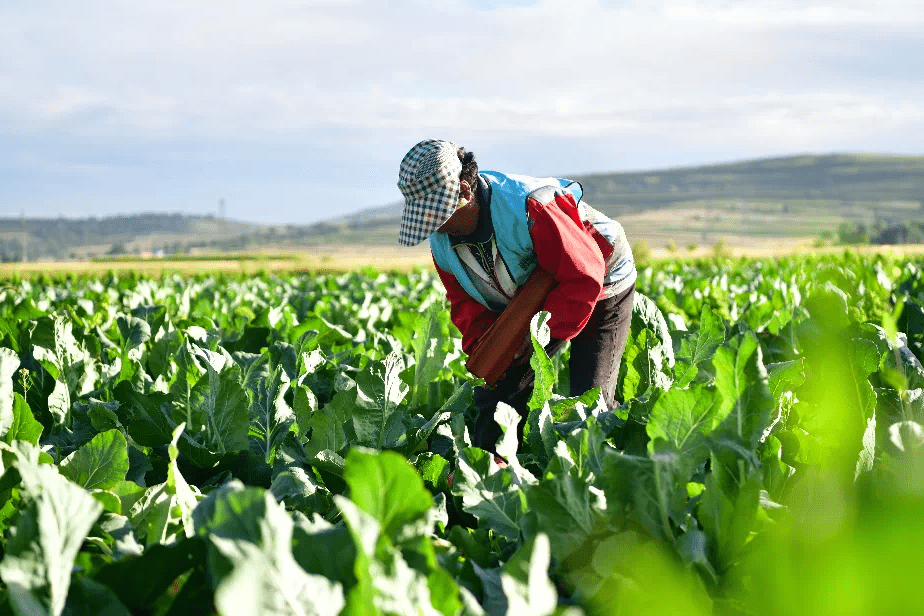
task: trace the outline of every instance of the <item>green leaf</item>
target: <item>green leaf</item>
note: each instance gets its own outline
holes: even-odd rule
[[[204,540],[197,538],[190,540],[183,540],[174,545],[152,545],[136,558],[119,560],[106,565],[95,575],[95,580],[112,589],[124,605],[133,613],[151,612],[156,600],[167,592],[171,584],[180,576],[192,568],[205,566],[206,544]]]
[[[192,537],[195,533],[195,527],[193,517],[193,511],[198,503],[197,491],[193,491],[180,472],[177,461],[179,454],[178,444],[186,425],[181,423],[174,431],[171,443],[168,449],[169,460],[166,487],[166,493],[172,496],[172,505],[179,508],[183,526],[187,537]]]
[[[160,305],[145,305],[136,307],[131,310],[131,316],[144,320],[147,323],[150,336],[156,336],[165,323],[167,316],[167,310],[166,306]]]
[[[656,439],[662,439],[671,443],[694,466],[706,460],[709,454],[706,436],[719,426],[728,415],[730,408],[721,408],[720,401],[714,389],[698,383],[689,389],[672,389],[659,395],[653,405],[646,430],[650,438],[649,449],[653,451]]]
[[[521,417],[514,408],[503,402],[499,402],[494,413],[494,418],[503,433],[496,445],[496,453],[508,462],[509,468],[517,483],[521,484],[530,483],[535,483],[536,479],[532,474],[521,466],[517,456],[519,446],[518,435],[518,425],[521,421]]]
[[[66,479],[52,466],[34,463],[19,453],[17,467],[22,479],[23,490],[28,503],[5,546],[5,555],[0,564],[0,576],[7,587],[11,602],[18,613],[60,615],[63,611],[70,583],[74,560],[85,538],[102,511],[102,506],[84,490]]]
[[[345,462],[344,478],[350,489],[350,499],[361,509],[377,521],[385,535],[397,542],[404,526],[424,520],[433,503],[431,495],[425,488],[420,476],[406,459],[394,452],[368,453],[353,448],[348,455]]]
[[[725,340],[725,328],[720,318],[708,307],[704,305],[700,318],[700,325],[699,329],[684,336],[681,342],[677,355],[677,359],[684,359],[694,366],[710,359],[715,351]]]
[[[15,422],[13,380],[20,366],[20,359],[16,352],[6,348],[0,348],[0,437],[5,436]]]
[[[429,420],[409,437],[407,450],[411,455],[424,449],[427,445],[427,441],[433,432],[440,424],[449,420],[452,415],[464,413],[473,404],[473,390],[471,382],[464,382]]]
[[[43,430],[42,424],[35,420],[30,408],[24,398],[16,392],[13,396],[12,412],[13,416],[13,422],[9,429],[1,440],[7,444],[11,444],[17,440],[25,441],[37,446]]]
[[[699,369],[696,365],[691,364],[679,357],[674,366],[674,381],[673,386],[677,388],[685,388],[700,374]]]
[[[594,483],[595,479],[601,475],[603,468],[603,458],[605,451],[612,448],[606,440],[606,432],[595,417],[589,417],[585,422],[584,426],[574,430],[566,438],[567,447],[578,476],[590,483]]]
[[[97,616],[131,616],[131,613],[111,589],[89,578],[75,576],[69,589],[66,604],[61,616],[83,616],[90,614]]]
[[[655,541],[644,541],[637,532],[630,530],[605,537],[594,552],[591,561],[596,576],[586,576],[592,580],[599,575],[597,584],[591,582],[587,591],[591,595],[586,602],[590,613],[613,614],[677,614],[707,616],[716,612],[698,574],[682,564],[671,544]]]
[[[551,335],[547,324],[552,315],[546,311],[541,311],[532,317],[530,324],[530,331],[533,347],[533,353],[530,359],[530,364],[535,374],[534,388],[528,403],[529,409],[540,409],[551,399],[554,386],[557,379],[557,374],[551,361],[544,348],[550,341]]]
[[[415,468],[417,469],[425,483],[430,485],[434,490],[444,490],[449,488],[447,482],[451,468],[449,462],[439,454],[427,452],[417,455],[414,461]]]
[[[345,604],[341,586],[321,576],[308,574],[297,564],[291,554],[281,549],[261,548],[245,541],[225,539],[217,536],[212,538],[214,545],[233,562],[233,571],[221,581],[215,591],[215,606],[221,614],[247,613],[256,616],[282,615],[303,616],[337,616]]]
[[[714,474],[710,473],[706,476],[704,493],[698,507],[698,516],[704,532],[709,538],[716,552],[717,572],[721,575],[736,562],[747,541],[755,522],[760,502],[760,487],[755,474],[748,478],[737,487],[737,493],[729,493],[724,490]]]
[[[12,310],[12,314],[13,318],[19,321],[25,321],[34,320],[47,315],[47,312],[37,308],[32,298],[26,297],[17,303]]]
[[[393,448],[406,434],[403,419],[404,413],[398,408],[408,391],[407,386],[400,380],[401,360],[398,355],[392,354],[383,362],[370,362],[369,368],[358,375],[356,379],[356,407],[353,414],[353,424],[358,444],[378,449]]]
[[[649,457],[632,456],[609,449],[604,456],[604,468],[600,483],[606,495],[608,510],[618,511],[621,506],[630,506],[630,512],[654,537],[667,541],[674,541],[674,526],[683,523],[687,496],[686,485],[691,477],[687,462],[671,444],[658,440]]]
[[[762,353],[757,339],[753,332],[747,332],[717,349],[713,361],[716,389],[720,398],[718,416],[725,418],[725,424],[722,429],[733,434],[742,441],[755,448],[766,428],[770,425],[775,406],[775,402],[768,385],[767,372],[762,360]]]
[[[308,464],[314,464],[315,460],[305,459],[304,450],[298,443],[293,434],[279,450],[273,469],[272,481],[270,489],[277,501],[284,502],[288,510],[293,508],[309,515],[313,513],[324,515],[330,511],[332,504],[330,492]],[[318,464],[318,470],[322,470],[322,465]]]
[[[510,561],[504,566],[501,575],[501,583],[508,602],[507,614],[527,614],[541,616],[552,614],[558,606],[558,594],[548,575],[551,555],[549,538],[541,532],[532,540],[523,545]]]
[[[272,465],[279,447],[286,437],[295,422],[295,414],[286,401],[285,396],[290,386],[284,371],[277,365],[266,378],[255,384],[253,399],[249,407],[250,423],[250,437],[253,444],[268,465]]]
[[[129,462],[126,439],[120,431],[114,429],[96,435],[91,441],[77,450],[62,461],[59,468],[64,476],[88,490],[98,489],[106,490],[124,480],[129,468]]]
[[[453,486],[453,494],[462,497],[463,510],[475,516],[484,524],[500,535],[511,540],[516,540],[520,532],[519,522],[527,509],[526,498],[519,486],[515,483],[511,472],[499,469],[492,454],[478,448],[465,448],[460,451]]]
[[[174,401],[171,395],[157,392],[141,393],[130,382],[124,381],[117,384],[113,391],[113,395],[131,415],[131,420],[126,430],[137,444],[147,447],[155,447],[169,444],[177,424],[170,416],[170,409]],[[221,456],[208,450],[205,446],[193,440],[186,430],[177,445],[181,453],[202,468],[210,468],[218,462]]]
[[[864,437],[875,414],[877,395],[870,381],[870,375],[878,370],[881,355],[875,344],[869,340],[848,337],[849,332],[835,330],[806,345],[805,356],[806,383],[795,392],[798,400],[793,409],[800,419],[799,427],[807,433],[808,439],[797,433],[803,445],[797,457],[802,461],[812,459],[817,464],[834,465],[851,477],[855,476],[858,457],[864,448]]]
[[[532,453],[541,461],[545,462],[554,455],[554,449],[558,438],[553,426],[553,416],[549,404],[547,403],[540,409],[531,409],[527,421],[529,429],[525,439]]]
[[[226,534],[213,533],[210,537],[211,542],[230,563],[231,569],[219,579],[215,594],[215,605],[220,613],[233,614],[275,615],[279,614],[336,616],[344,606],[343,590],[340,584],[321,576],[308,573],[298,565],[291,552],[293,523],[282,507],[276,504],[270,493],[263,491],[262,515],[250,523],[259,527],[259,535],[250,537],[231,537]]]
[[[631,333],[636,334],[646,329],[652,332],[658,342],[653,346],[663,358],[667,367],[672,367],[674,363],[673,345],[669,327],[662,313],[653,300],[636,290],[634,294],[631,328]]]
[[[768,374],[768,384],[773,395],[777,399],[787,391],[792,391],[805,383],[805,376],[803,362],[801,358],[796,360],[769,364],[766,366]]]
[[[48,400],[48,407],[57,424],[66,428],[70,428],[69,421],[71,403],[79,397],[94,390],[99,377],[96,361],[76,338],[73,331],[73,322],[67,318],[60,316],[38,318],[33,327],[31,334],[34,356],[49,372],[56,380],[55,388]]]
[[[207,376],[200,379],[193,391],[191,404],[194,408],[194,414],[203,414],[205,418],[205,427],[204,444],[210,451],[221,454],[243,451],[248,449],[248,401],[247,396],[240,382],[240,368],[232,362],[227,363],[220,372],[207,362],[206,364]]]
[[[151,338],[151,328],[147,321],[132,316],[124,315],[119,315],[116,319],[116,323],[123,341],[122,351],[125,355],[129,350],[134,349],[142,345]]]
[[[349,529],[345,524],[332,525],[324,520],[316,517],[312,521],[303,516],[296,516],[293,532],[292,553],[299,565],[309,573],[321,575],[333,581],[340,582],[344,588],[352,588],[357,580],[353,570],[357,554],[355,545]]]
[[[94,429],[100,432],[104,432],[108,430],[122,428],[122,424],[117,412],[120,406],[118,401],[104,403],[91,398],[87,411],[87,415]]]
[[[174,431],[168,451],[170,457],[167,469],[167,480],[163,483],[146,489],[140,497],[128,495],[134,501],[129,511],[129,517],[149,546],[159,543],[167,543],[174,540],[179,536],[193,537],[196,527],[194,512],[197,508],[198,492],[189,485],[180,473],[177,462],[185,424],[180,424]]]
[[[803,302],[803,306],[810,314],[814,323],[825,329],[833,329],[846,328],[849,324],[848,309],[849,299],[845,293],[831,282],[827,280],[823,285],[815,289]]]
[[[541,530],[541,535],[546,535],[551,544],[552,554],[558,563],[576,552],[588,549],[588,541],[599,529],[603,522],[603,517],[591,505],[590,485],[580,477],[579,470],[574,467],[568,470],[561,469],[547,470],[541,480],[537,484],[525,487],[529,514],[536,522],[527,526]]]
[[[122,503],[122,510],[127,511],[141,498],[145,491],[145,488],[131,481],[126,480],[115,485],[109,491],[117,495]]]
[[[302,433],[308,437],[308,441],[305,447],[306,454],[311,458],[321,451],[328,450],[336,453],[342,451],[349,443],[344,426],[348,422],[352,424],[352,411],[355,392],[338,392],[332,401],[319,411],[311,415],[300,427]]]
[[[446,358],[449,348],[448,312],[441,304],[433,304],[419,318],[415,327],[415,335],[411,342],[414,353],[415,360],[413,386],[413,405],[418,406],[424,403],[428,384],[436,380],[440,374],[446,369]]]
[[[708,536],[701,531],[693,529],[687,532],[678,538],[675,544],[678,553],[686,565],[695,565],[708,574],[710,580],[714,583],[718,583],[718,577],[714,568],[709,558],[710,548],[710,544]]]
[[[854,476],[855,479],[863,473],[872,471],[875,460],[876,442],[876,421],[875,411],[873,417],[868,420],[866,429],[862,438],[862,448],[859,455]]]
[[[335,500],[353,537],[357,549],[354,572],[358,583],[349,591],[345,613],[350,615],[423,613],[428,614],[440,613],[433,610],[434,602],[450,607],[445,616],[456,613],[461,606],[451,596],[457,590],[453,584],[445,585],[446,579],[433,585],[432,593],[430,581],[438,570],[427,572],[409,566],[403,551],[389,548],[389,541],[378,521],[352,501],[336,495]],[[430,547],[428,560],[435,561]],[[418,542],[423,546],[430,543]]]
[[[619,379],[618,390],[623,401],[644,396],[650,388],[669,389],[671,385],[670,372],[674,365],[674,352],[669,329],[663,315],[655,302],[636,290],[632,308],[632,317],[626,349],[619,367]]]
[[[245,539],[253,543],[261,543],[264,529],[260,524],[266,514],[268,503],[276,504],[274,500],[267,500],[266,495],[271,494],[260,488],[245,486],[239,481],[235,479],[210,492],[193,512],[194,522],[198,534],[208,534],[230,539]]]
[[[636,333],[630,333],[629,339],[620,364],[619,389],[622,400],[627,401],[634,398],[640,398],[649,393],[652,388],[666,390],[671,387],[671,379],[667,372],[670,365],[669,358],[666,354],[667,346],[650,330],[645,328]]]

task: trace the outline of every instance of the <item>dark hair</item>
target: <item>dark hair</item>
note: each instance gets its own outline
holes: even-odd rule
[[[458,157],[462,165],[462,170],[460,173],[460,181],[466,181],[474,189],[478,184],[478,165],[476,161],[474,153],[466,151],[464,147],[459,147],[458,152]]]

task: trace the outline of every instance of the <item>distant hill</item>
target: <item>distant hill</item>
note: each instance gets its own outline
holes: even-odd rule
[[[585,201],[623,224],[632,241],[643,240],[653,247],[707,245],[721,240],[733,245],[771,244],[832,235],[841,224],[887,226],[924,220],[924,156],[858,155],[803,155],[687,168],[568,176],[582,183]],[[184,214],[151,214],[85,219],[0,219],[0,260],[21,260],[24,233],[29,259],[83,257],[107,254],[237,250],[272,250],[335,244],[396,244],[402,204],[396,202],[312,225],[269,226]]]
[[[654,246],[676,243],[682,245],[726,239],[733,244],[767,243],[832,234],[843,224],[870,228],[906,224],[924,219],[924,156],[860,155],[804,155],[670,170],[578,176],[574,178],[583,184],[585,200],[608,215],[621,221],[630,237],[644,239]]]
[[[107,254],[152,253],[156,251],[175,252],[185,251],[190,243],[225,240],[265,229],[260,225],[217,219],[210,216],[193,216],[175,213],[171,214],[146,213],[142,214],[80,219],[58,218],[0,218],[0,261],[22,261],[23,248],[29,260],[95,256]]]
[[[771,200],[781,202],[820,201],[839,201],[845,203],[921,202],[924,198],[924,156],[848,155],[805,155],[705,166],[654,171],[595,174],[574,177],[584,186],[586,199],[607,209],[616,208],[623,212],[636,212],[672,206],[679,202],[714,200]]]
[[[841,224],[886,225],[924,220],[924,156],[860,155],[804,155],[675,169],[563,176],[581,182],[586,202],[622,223],[632,240],[644,240],[655,247],[674,243],[681,246],[725,240],[733,245],[815,238],[822,234],[833,234]],[[344,241],[359,241],[361,230],[368,238],[394,243],[402,206],[392,205],[370,209],[339,221],[344,227]]]

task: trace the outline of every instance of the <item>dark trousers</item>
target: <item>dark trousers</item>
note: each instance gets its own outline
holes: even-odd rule
[[[611,409],[618,405],[615,396],[620,363],[630,331],[635,285],[613,297],[598,301],[585,327],[571,342],[569,396],[577,396],[600,386],[607,408]],[[502,433],[494,418],[497,402],[504,402],[513,407],[521,417],[518,429],[518,436],[521,443],[523,430],[529,411],[527,403],[532,394],[535,374],[529,363],[509,368],[493,389],[475,388],[474,398],[477,414],[472,433],[473,445],[494,453],[496,444]],[[545,348],[550,357],[564,346],[564,341],[553,339]]]

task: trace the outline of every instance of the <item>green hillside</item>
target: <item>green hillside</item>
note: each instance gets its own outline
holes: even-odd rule
[[[77,219],[63,218],[0,218],[0,261],[21,261],[24,248],[28,260],[42,260],[105,255],[140,254],[162,251],[168,253],[183,251],[193,242],[225,242],[232,238],[238,238],[255,231],[264,232],[265,226],[220,219],[210,216],[194,216],[182,214],[143,213],[132,215]]]
[[[620,220],[632,237],[644,239],[654,246],[712,242],[722,239],[737,245],[816,238],[822,235],[834,235],[842,224],[881,228],[924,220],[924,156],[846,155],[820,155],[777,158],[701,167],[642,172],[578,176],[585,190],[585,199],[605,213]]]
[[[883,226],[924,220],[924,156],[854,155],[804,155],[697,167],[635,172],[567,176],[582,183],[585,201],[622,223],[633,241],[642,240],[658,248],[672,243],[681,246],[713,244],[721,239],[732,245],[772,245],[777,242],[811,241],[823,234],[835,236],[840,224]],[[400,218],[400,206],[393,205],[373,209],[326,224],[328,234],[335,226],[342,241],[394,243]]]
[[[888,204],[924,201],[924,156],[842,155],[785,157],[710,166],[629,173],[597,174],[575,177],[584,185],[586,199],[607,208],[618,208],[624,212],[636,212],[673,206],[679,202],[714,200],[755,200],[799,203],[816,202],[826,208],[837,202],[848,204],[862,203],[866,204],[881,203],[889,210]]]

